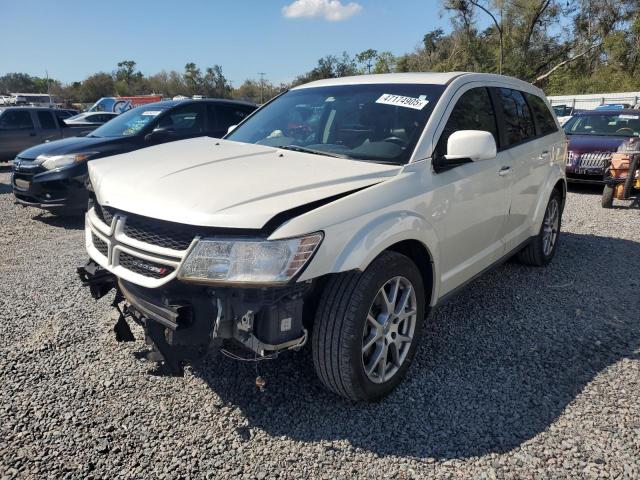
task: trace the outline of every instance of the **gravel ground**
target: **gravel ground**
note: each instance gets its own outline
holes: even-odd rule
[[[479,479],[640,478],[640,210],[627,207],[607,211],[600,208],[597,191],[581,189],[568,194],[561,248],[551,266],[539,270],[509,263],[486,276],[431,316],[408,380],[393,394],[376,405],[350,404],[324,391],[312,372],[308,350],[288,355],[259,367],[268,385],[262,394],[254,386],[255,368],[213,353],[179,379],[151,375],[150,366],[133,355],[144,348],[143,340],[120,345],[113,339],[109,298],[94,302],[75,278],[74,268],[85,260],[82,220],[63,220],[12,204],[7,167],[0,170],[0,478],[462,478]]]

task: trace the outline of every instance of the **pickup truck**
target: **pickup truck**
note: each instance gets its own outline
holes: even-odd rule
[[[62,119],[64,115],[58,117],[56,109],[32,107],[8,107],[0,109],[0,161],[12,160],[20,151],[35,145],[57,139],[77,136],[92,131],[97,126],[68,126]]]

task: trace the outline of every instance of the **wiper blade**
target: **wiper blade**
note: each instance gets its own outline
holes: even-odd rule
[[[323,155],[336,158],[349,159],[349,156],[333,152],[326,151],[313,149],[296,145],[287,145],[281,146],[275,148],[294,151],[298,152],[316,154]]]

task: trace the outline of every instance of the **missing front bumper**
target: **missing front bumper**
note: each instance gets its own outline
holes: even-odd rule
[[[143,327],[146,341],[153,348],[146,357],[150,360],[159,361],[166,365],[171,373],[180,374],[184,363],[198,359],[210,349],[222,346],[226,342],[234,343],[256,356],[265,356],[285,350],[301,348],[307,342],[307,331],[303,326],[303,305],[305,297],[311,290],[311,285],[304,283],[282,288],[254,289],[213,288],[189,285],[176,281],[159,288],[144,288],[118,278],[92,261],[77,270],[83,284],[89,288],[93,297],[99,299],[115,289],[115,295],[112,303],[118,312],[118,320],[114,328],[118,341],[134,339],[127,322],[131,320]]]

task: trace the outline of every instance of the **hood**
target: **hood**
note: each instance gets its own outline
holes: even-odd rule
[[[592,152],[615,152],[622,143],[626,141],[630,137],[616,136],[580,135],[568,135],[569,145],[568,150],[580,154]]]
[[[89,152],[90,151],[102,151],[106,147],[110,147],[122,143],[122,138],[73,137],[72,137],[64,139],[43,143],[25,150],[18,155],[21,159],[33,160],[41,154],[54,155]]]
[[[89,162],[89,174],[99,203],[121,210],[158,219],[194,225],[234,228],[260,229],[278,213],[377,183],[397,174],[402,167],[283,150],[271,147],[200,137],[166,144]]]

